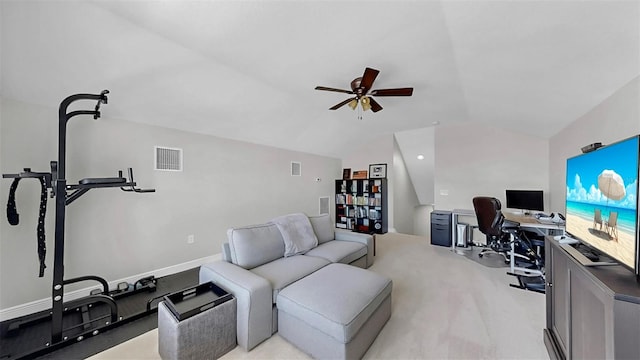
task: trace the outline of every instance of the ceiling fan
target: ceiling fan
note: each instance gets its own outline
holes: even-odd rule
[[[408,87],[404,88],[384,89],[371,90],[374,81],[380,71],[367,67],[364,72],[363,76],[355,79],[351,82],[351,90],[346,90],[320,86],[316,86],[315,90],[331,91],[355,95],[355,97],[347,99],[331,107],[330,110],[335,110],[347,104],[355,110],[359,102],[365,111],[371,109],[374,113],[383,109],[381,105],[372,96],[411,96],[414,88]]]

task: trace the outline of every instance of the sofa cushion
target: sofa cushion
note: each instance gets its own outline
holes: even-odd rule
[[[392,290],[392,281],[371,271],[343,264],[331,264],[280,291],[276,302],[279,313],[284,312],[303,321],[310,326],[330,336],[339,342],[345,344],[352,340],[367,320],[390,295]]]
[[[231,262],[246,269],[250,269],[257,266],[264,264],[284,256],[284,243],[280,232],[276,225],[272,224],[262,224],[238,228],[232,228],[227,231]]]
[[[319,244],[334,240],[335,236],[333,224],[329,214],[325,214],[317,216],[308,216],[316,236]]]
[[[367,255],[367,246],[361,243],[349,241],[328,241],[305,253],[305,256],[314,256],[323,258],[333,263],[341,263],[348,264],[355,260]]]
[[[315,234],[308,218],[305,214],[300,213],[296,213],[278,217],[270,221],[275,224],[281,233],[285,246],[284,256],[286,257],[304,253],[318,245],[318,240]]]
[[[252,272],[264,278],[269,281],[273,289],[273,303],[275,303],[278,294],[283,288],[329,264],[328,260],[321,258],[302,255],[297,255],[275,260],[250,270]]]

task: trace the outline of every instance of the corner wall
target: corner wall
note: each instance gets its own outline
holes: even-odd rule
[[[414,213],[416,208],[419,204],[415,189],[406,167],[402,154],[394,137],[394,142],[393,165],[392,170],[394,181],[394,185],[392,189],[394,196],[394,227],[396,232],[415,235],[414,222]]]

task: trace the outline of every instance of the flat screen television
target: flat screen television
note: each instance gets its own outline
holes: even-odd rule
[[[617,262],[634,271],[640,281],[638,258],[639,247],[638,188],[640,148],[640,135],[632,137],[581,155],[567,159],[566,167],[566,230],[569,235],[599,253],[603,253]]]
[[[513,209],[519,209],[527,211],[531,210],[536,211],[544,211],[543,190],[506,190],[506,207]]]

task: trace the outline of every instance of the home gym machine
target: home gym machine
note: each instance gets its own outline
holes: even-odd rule
[[[66,135],[67,123],[71,118],[82,115],[92,115],[94,120],[100,117],[100,106],[107,103],[108,89],[98,94],[77,94],[69,96],[60,103],[59,114],[58,160],[50,163],[51,172],[34,172],[27,168],[19,174],[3,174],[3,178],[13,178],[7,205],[7,216],[10,223],[15,226],[19,221],[15,201],[15,191],[20,180],[30,178],[39,179],[42,191],[37,231],[38,239],[38,255],[40,263],[39,277],[42,277],[45,269],[45,253],[44,216],[46,212],[47,189],[50,189],[50,196],[55,199],[55,230],[52,293],[52,308],[46,312],[36,314],[35,319],[21,320],[11,324],[10,330],[15,330],[34,322],[51,319],[51,332],[50,341],[44,343],[39,347],[18,356],[33,357],[55,350],[69,343],[82,340],[116,326],[124,320],[118,313],[118,308],[115,299],[131,292],[155,290],[155,278],[151,277],[144,278],[135,283],[131,289],[126,289],[119,284],[117,291],[110,291],[106,280],[97,276],[84,276],[66,279],[64,277],[65,215],[66,207],[90,190],[100,188],[119,188],[125,191],[140,193],[154,192],[156,189],[139,189],[134,181],[132,168],[128,169],[127,178],[121,170],[116,177],[96,178],[84,178],[76,184],[68,184],[66,177]],[[85,281],[96,281],[102,286],[101,290],[93,290],[90,295],[64,303],[64,286]],[[78,110],[67,112],[68,107],[73,103],[82,100],[97,100],[94,110]],[[81,313],[81,323],[68,326],[69,320],[63,321],[64,315],[71,312]],[[93,319],[90,310],[100,305],[108,307],[108,314],[103,314]],[[147,305],[147,313],[151,309]]]

